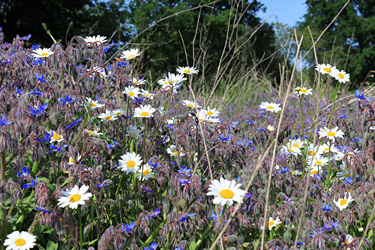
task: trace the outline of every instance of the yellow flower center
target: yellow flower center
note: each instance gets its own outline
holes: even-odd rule
[[[297,172],[293,171],[292,174],[295,175],[296,173]]]
[[[81,199],[81,195],[77,194],[75,194],[71,196],[69,200],[71,202],[76,202],[80,200]]]
[[[106,116],[105,119],[108,120],[112,120],[114,118],[111,116]]]
[[[134,92],[129,92],[128,95],[130,96],[134,96]]]
[[[303,93],[307,93],[307,90],[305,89],[300,89],[299,91]]]
[[[177,155],[178,153],[177,149],[176,151],[175,149],[173,152],[174,155]]]
[[[346,199],[342,199],[340,202],[341,207],[342,206],[346,204],[347,202],[347,200]]]
[[[343,175],[348,178],[351,177],[351,176],[352,175],[348,174]]]
[[[43,53],[39,56],[44,57],[46,57],[50,55],[47,53]]]
[[[117,115],[121,115],[121,112],[116,112]]]
[[[61,136],[59,134],[55,133],[54,133],[52,137],[54,139],[58,141],[59,140],[61,140]]]
[[[272,106],[268,106],[267,109],[269,109],[273,110],[275,108]]]
[[[346,239],[345,244],[349,245],[350,244]]]
[[[150,172],[149,170],[145,170],[144,172],[143,170],[143,176],[147,176]]]
[[[142,112],[140,115],[144,117],[150,116],[149,115],[149,113],[147,112]]]
[[[344,74],[340,73],[338,74],[339,78],[343,79],[344,78]]]
[[[129,135],[134,138],[136,138],[136,134],[134,133],[130,133]]]
[[[345,170],[349,170],[350,169],[346,166],[345,165]]]
[[[322,161],[316,161],[315,164],[318,165],[322,164]]]
[[[89,131],[89,135],[93,135],[94,131]]]
[[[94,107],[98,106],[94,103],[92,102],[91,101],[90,106]]]
[[[328,152],[329,150],[329,148],[324,148],[324,151]]]
[[[290,152],[294,153],[294,150],[292,149],[288,149],[288,152]]]
[[[230,199],[234,197],[234,192],[229,189],[223,189],[220,193],[221,197],[222,197],[226,199]]]
[[[66,174],[68,172],[65,170],[61,170],[62,173]]]
[[[130,55],[129,54],[128,59],[131,59],[135,57],[135,55]]]
[[[130,162],[129,160],[126,164],[128,168],[134,168],[136,164],[135,161],[130,160]]]
[[[194,105],[193,104],[189,104],[186,106],[193,108],[194,108]]]
[[[70,160],[70,163],[75,163],[73,158],[70,158],[69,162]]]
[[[212,111],[208,111],[207,114],[208,115],[213,115],[213,112]]]
[[[168,82],[170,81],[168,81],[164,82],[165,85],[170,83]]]
[[[187,69],[182,72],[189,74],[188,73],[192,72],[191,71]]]
[[[135,84],[139,84],[139,81],[134,81]]]
[[[311,173],[313,175],[317,175],[318,173],[318,171],[316,170],[312,170]]]
[[[330,136],[334,136],[337,135],[333,132],[328,132],[327,135]]]
[[[26,244],[26,241],[24,239],[20,238],[15,241],[15,245],[20,246],[22,246]]]
[[[269,227],[273,226],[275,223],[274,221],[270,221],[268,224]]]
[[[295,145],[292,146],[295,147],[300,148],[299,144],[295,144]]]
[[[326,67],[327,68],[323,68],[323,71],[325,71],[329,73],[333,71],[331,69]]]
[[[148,94],[144,94],[146,97],[150,97],[150,95]]]

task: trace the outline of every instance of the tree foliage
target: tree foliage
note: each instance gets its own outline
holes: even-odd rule
[[[317,50],[319,63],[331,63],[339,68],[344,69],[350,73],[352,82],[356,85],[363,81],[369,71],[375,69],[374,63],[375,59],[375,0],[353,0],[347,6],[317,44]],[[347,1],[348,0],[306,0],[307,10],[307,14],[304,15],[305,20],[298,25],[299,30],[304,34],[306,38],[309,37],[307,26],[311,28],[315,41],[320,34],[330,23]],[[304,39],[304,50],[309,49],[312,45],[311,39]],[[312,53],[308,59],[311,64],[315,64],[315,60]]]

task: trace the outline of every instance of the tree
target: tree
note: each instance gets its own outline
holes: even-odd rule
[[[10,42],[16,35],[25,36],[31,33],[33,43],[39,43],[45,46],[50,46],[52,42],[51,39],[43,29],[41,24],[45,22],[48,28],[56,39],[59,39],[65,42],[66,33],[71,23],[71,28],[68,37],[68,42],[73,35],[81,35],[89,32],[90,28],[94,23],[91,14],[90,14],[94,5],[91,0],[61,0],[57,1],[45,0],[37,0],[31,1],[19,0],[15,1],[11,0],[4,0],[0,2],[0,15],[3,21],[0,25],[3,29],[6,41]]]
[[[331,27],[329,28],[318,43],[317,48],[319,63],[333,63],[337,68],[344,69],[351,74],[351,80],[355,86],[362,82],[370,70],[375,69],[374,60],[375,62],[375,0],[352,0],[338,17]],[[347,1],[348,0],[306,0],[307,10],[307,14],[304,15],[305,20],[297,25],[299,29],[306,37],[310,37],[307,28],[309,26],[316,40],[322,31],[326,28]],[[305,51],[311,47],[312,43],[309,39],[304,39],[304,49]],[[315,65],[315,61],[312,52],[308,59],[311,65]]]

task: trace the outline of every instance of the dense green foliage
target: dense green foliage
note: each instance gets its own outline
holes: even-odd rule
[[[369,71],[375,69],[374,61],[375,61],[375,0],[353,0],[347,6],[317,44],[318,57],[321,63],[331,63],[345,69],[351,76],[351,81],[356,85],[362,82]],[[307,9],[307,13],[303,22],[299,23],[298,27],[305,36],[304,43],[304,50],[308,50],[312,44],[307,28],[309,26],[316,40],[320,34],[330,23],[347,1],[348,0],[306,0]],[[308,59],[311,64],[315,66],[315,60],[312,52]]]

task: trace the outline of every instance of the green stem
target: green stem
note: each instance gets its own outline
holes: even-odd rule
[[[222,213],[222,216],[220,218],[219,224],[221,223],[225,215],[225,211],[227,206],[225,203]],[[215,234],[214,239],[213,239],[211,247],[212,247],[212,246],[216,239],[218,235],[219,230],[217,230]]]
[[[82,209],[78,208],[78,212],[80,227],[80,250],[84,249],[83,248],[83,238],[82,223],[81,210]]]
[[[186,86],[185,84],[181,95],[181,96],[179,100],[177,109],[176,116],[178,116],[180,104],[181,101],[185,91]]]

